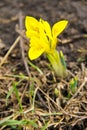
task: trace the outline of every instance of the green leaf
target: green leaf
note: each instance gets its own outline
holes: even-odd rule
[[[12,116],[9,116],[0,121],[0,125],[1,125],[10,119]]]
[[[60,53],[60,58],[62,63],[65,68],[66,68],[66,64],[64,56],[61,50],[60,52],[59,55]]]
[[[7,104],[9,96],[10,97],[14,90],[13,86],[8,93],[6,97],[6,106]]]
[[[18,91],[17,86],[19,83],[18,82],[14,82],[13,84],[14,92],[17,98],[19,105],[21,112],[22,110],[22,106],[21,101],[19,96],[19,92]]]
[[[38,126],[35,122],[34,120],[16,120],[8,119],[11,117],[8,117],[6,118],[1,121],[0,122],[0,126],[6,125],[7,126],[21,125],[23,126],[24,125],[30,125],[34,127],[34,128],[38,128]]]

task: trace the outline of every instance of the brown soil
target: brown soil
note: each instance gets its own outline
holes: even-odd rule
[[[49,0],[4,0],[0,1],[0,129],[3,130],[46,130],[44,129],[40,129],[48,122],[46,129],[47,130],[87,130],[87,0],[54,0],[53,1]],[[34,16],[36,19],[42,18],[48,21],[51,25],[58,21],[62,19],[66,19],[69,21],[69,25],[62,35],[59,38],[63,41],[58,45],[58,50],[62,50],[66,58],[67,66],[69,72],[69,76],[65,79],[60,79],[50,70],[48,66],[48,62],[45,56],[42,56],[38,59],[33,62],[36,65],[43,71],[43,76],[34,68],[28,65],[28,69],[25,64],[29,62],[27,54],[28,49],[27,40],[21,37],[22,42],[18,42],[19,44],[15,46],[13,50],[9,52],[10,48],[14,45],[14,42],[21,33],[24,34],[25,27],[24,24],[24,19],[26,15]],[[10,119],[18,120],[18,121],[26,119],[32,120],[39,126],[36,128],[30,124],[26,125],[7,125],[1,122],[11,115],[12,116]],[[73,95],[69,87],[70,80],[76,76],[78,77],[78,81],[76,91]],[[17,93],[12,92],[7,101],[7,106],[6,103],[6,98],[8,94],[13,87],[15,83],[19,83],[17,82],[21,82],[15,86],[17,86],[18,93],[21,103],[18,103]],[[21,16],[20,15],[20,11],[22,12],[23,20],[23,26],[22,30],[18,29],[20,25],[19,21]],[[32,103],[34,98],[33,95],[35,95],[34,106],[34,111],[30,109],[32,109]],[[55,91],[55,87],[58,93],[56,96]],[[5,60],[6,53],[10,52],[9,53]],[[22,103],[22,112],[20,112],[21,106]],[[68,97],[68,93],[71,93],[70,97]],[[22,50],[25,56],[23,56]],[[57,113],[53,115],[53,113]]]

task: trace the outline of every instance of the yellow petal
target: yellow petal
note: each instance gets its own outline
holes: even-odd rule
[[[31,37],[30,42],[30,47],[36,48],[39,52],[40,49],[43,49],[45,51],[43,52],[48,52],[50,49],[49,45],[47,45],[49,44],[45,42],[43,38],[39,37],[41,38],[37,37]]]
[[[44,30],[49,38],[53,37],[51,35],[51,28],[49,23],[48,22],[41,19],[41,21],[44,27]]]
[[[67,20],[63,20],[59,22],[58,22],[53,25],[52,32],[53,37],[57,37],[66,27],[68,23],[68,21]]]
[[[38,37],[39,35],[37,31],[31,30],[27,30],[26,32],[26,36],[29,38],[34,37]]]
[[[47,45],[48,41],[46,34],[44,30],[44,26],[40,20],[39,25],[39,31],[40,35],[39,33],[41,40],[42,38],[42,42],[43,40]]]
[[[30,47],[41,48],[41,44],[42,45],[40,40],[39,37],[36,37],[32,36],[30,40]]]
[[[55,38],[53,39],[52,40],[52,49],[55,49],[58,42],[58,40],[59,39]]]
[[[31,60],[37,59],[44,51],[44,49],[43,48],[39,48],[31,47],[28,52],[28,55]]]
[[[32,29],[38,31],[38,20],[33,17],[29,16],[26,16],[25,21],[25,26],[27,30]]]

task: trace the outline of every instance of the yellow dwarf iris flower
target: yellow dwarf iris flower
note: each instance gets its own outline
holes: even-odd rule
[[[57,40],[58,40],[57,38],[60,33],[62,33],[62,32],[65,28],[67,26],[68,22],[67,20],[63,20],[58,22],[54,24],[52,28],[51,28],[50,24],[46,21],[42,20],[43,19],[38,20],[33,17],[29,16],[26,16],[25,21],[26,31],[26,35],[30,40],[30,47],[29,52],[28,54],[30,59],[33,60],[37,58],[42,54],[45,53],[47,56],[50,62],[52,62],[52,58],[53,59],[58,60],[60,59],[57,57],[61,57],[59,56],[53,56],[55,55],[59,55],[56,51],[56,46],[58,42]],[[55,57],[57,58],[55,59]]]
[[[30,37],[30,43],[29,56],[31,60],[33,60],[37,58],[43,53],[45,52],[46,53],[53,53],[54,49],[55,50],[57,42],[57,37],[65,28],[68,22],[69,21],[63,20],[61,21],[56,23],[56,24],[53,25],[52,30],[48,22],[41,19],[38,22],[35,18],[28,16],[27,15],[25,21],[26,31],[26,35],[29,39]]]

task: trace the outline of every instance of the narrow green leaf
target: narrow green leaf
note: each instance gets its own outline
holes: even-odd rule
[[[8,93],[6,97],[6,104],[7,106],[8,99],[11,95],[13,92],[14,88],[12,87]]]
[[[7,121],[11,118],[13,117],[11,116],[9,116],[0,121],[0,125],[1,125]]]
[[[35,69],[42,75],[43,73],[40,68],[33,64],[32,62],[28,61],[29,65],[30,65]]]
[[[61,50],[60,52],[59,55],[60,53],[60,58],[62,63],[65,68],[66,68],[66,64],[64,56]]]
[[[24,126],[22,125],[30,125],[34,127],[34,128],[38,128],[38,126],[35,122],[34,120],[12,120],[8,118],[5,119],[1,121],[0,120],[0,125],[3,126],[4,125],[9,126],[20,125]]]
[[[18,82],[14,82],[13,84],[14,92],[17,98],[20,108],[21,112],[22,110],[22,105],[20,100],[19,93],[17,88]]]

